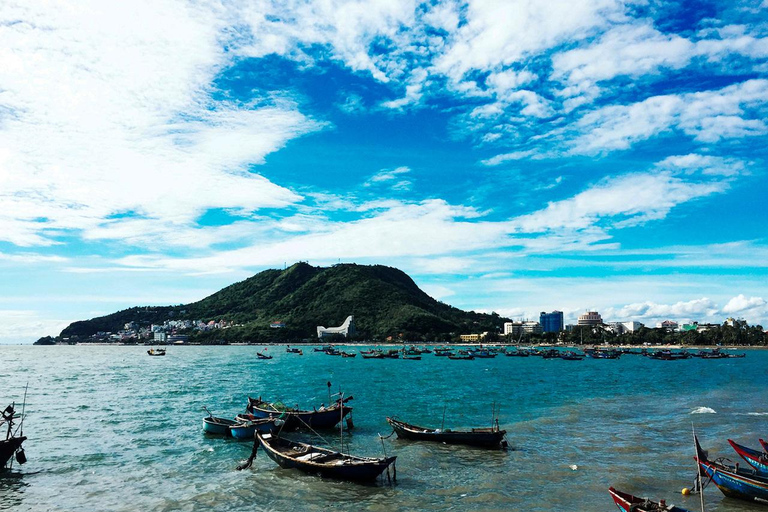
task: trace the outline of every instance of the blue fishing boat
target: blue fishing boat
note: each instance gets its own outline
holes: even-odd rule
[[[768,501],[768,477],[761,476],[754,470],[741,468],[737,465],[733,466],[722,464],[720,460],[710,461],[706,453],[701,447],[697,438],[695,438],[696,454],[696,459],[701,469],[715,484],[725,496],[750,501]]]
[[[270,418],[255,418],[251,420],[239,422],[229,427],[231,436],[236,439],[243,440],[249,440],[253,439],[256,432],[268,433],[275,429],[275,420]]]
[[[269,402],[249,397],[247,411],[257,417],[262,418],[279,418],[285,421],[285,428],[290,430],[300,428],[331,428],[337,425],[353,409],[344,403],[354,398],[351,396],[338,400],[328,407],[322,406],[318,409],[308,410],[287,407],[283,404],[278,402]]]
[[[762,476],[768,477],[768,453],[759,450],[755,450],[739,444],[728,438],[728,441],[734,449],[749,465],[753,467],[758,474]]]
[[[499,428],[498,422],[492,427],[473,428],[466,430],[459,430],[430,428],[409,424],[393,417],[387,417],[386,420],[397,434],[398,438],[422,441],[430,441],[448,444],[460,444],[486,448],[506,448],[507,444],[505,439],[506,431]]]
[[[236,425],[236,421],[224,418],[214,417],[209,415],[209,416],[203,418],[203,431],[207,434],[225,436],[231,436],[230,427]]]

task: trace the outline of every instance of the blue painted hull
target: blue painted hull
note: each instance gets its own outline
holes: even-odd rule
[[[203,420],[203,430],[208,434],[215,435],[230,436],[230,426],[235,425],[235,421],[223,418],[211,417],[205,417]]]
[[[728,441],[734,449],[748,464],[754,468],[758,475],[765,477],[768,477],[768,456],[765,452],[752,449],[739,444],[729,439]]]
[[[271,432],[274,427],[274,421],[269,421],[259,420],[255,421],[237,424],[230,427],[230,432],[232,437],[239,440],[252,440],[254,437],[257,431],[264,433]]]
[[[342,406],[342,410],[337,407],[333,407],[320,411],[278,411],[269,409],[269,404],[265,402],[259,402],[249,398],[248,411],[256,417],[261,418],[267,418],[280,419],[285,421],[285,428],[290,430],[300,428],[305,428],[310,427],[315,429],[332,428],[336,426],[353,408],[346,406]]]
[[[758,499],[768,501],[768,478],[762,478],[758,476],[752,471],[748,471],[724,466],[707,461],[699,461],[700,466],[712,479],[715,484],[725,496],[751,501]]]

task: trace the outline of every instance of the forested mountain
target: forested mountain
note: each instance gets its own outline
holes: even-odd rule
[[[223,320],[235,325],[227,329],[190,332],[192,336],[202,341],[264,341],[275,338],[282,340],[314,337],[318,325],[331,326],[340,325],[348,315],[354,315],[358,339],[380,339],[401,334],[410,339],[446,340],[459,333],[491,331],[497,333],[505,320],[497,315],[463,311],[433,299],[421,290],[408,275],[398,269],[377,265],[340,264],[325,268],[298,262],[285,270],[267,270],[241,282],[229,286],[197,302],[184,305],[156,307],[135,307],[91,320],[74,322],[62,331],[60,337],[86,337],[99,332],[116,332],[132,321],[139,325],[160,324],[167,320]],[[282,329],[270,329],[269,324],[278,319],[287,325]]]

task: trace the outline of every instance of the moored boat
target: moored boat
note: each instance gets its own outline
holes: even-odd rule
[[[13,457],[20,464],[24,464],[27,460],[23,449],[22,444],[27,438],[21,429],[23,422],[23,414],[21,420],[19,431],[14,430],[16,416],[15,406],[14,402],[2,411],[2,415],[0,418],[0,428],[7,427],[5,439],[0,439],[0,472],[10,468],[13,463]]]
[[[238,423],[237,421],[213,416],[209,414],[209,416],[203,418],[203,431],[207,434],[215,435],[230,436],[230,427]]]
[[[247,411],[257,417],[262,418],[279,418],[285,421],[285,429],[308,428],[331,428],[338,424],[346,415],[352,411],[351,407],[345,405],[347,401],[352,400],[352,395],[336,402],[328,407],[322,406],[318,409],[311,410],[303,410],[288,407],[278,402],[269,402],[249,397]]]
[[[342,351],[340,355],[344,358],[352,358],[356,357],[357,353],[351,352]]]
[[[237,422],[237,423],[229,427],[231,436],[236,439],[245,440],[253,439],[256,431],[264,433],[271,432],[275,427],[275,419],[269,418],[255,418],[250,420]]]
[[[768,453],[759,450],[755,450],[739,444],[728,438],[729,443],[734,449],[749,465],[753,467],[760,476],[768,477]]]
[[[710,461],[706,453],[701,447],[697,439],[695,437],[696,454],[695,458],[701,469],[715,484],[725,496],[750,501],[768,501],[768,477],[760,477],[755,470],[741,468],[737,465],[733,466],[722,464],[720,460]]]
[[[495,448],[506,447],[506,431],[499,428],[498,423],[493,427],[479,428],[473,428],[469,430],[435,429],[413,425],[387,416],[386,420],[397,434],[398,438],[423,441],[430,441],[451,444],[461,444],[489,448]]]
[[[151,349],[147,350],[148,355],[153,356],[165,356],[166,354],[166,349],[162,348],[149,348]]]
[[[474,360],[474,356],[470,355],[457,355],[449,354],[447,357],[452,360]]]
[[[261,352],[257,352],[257,354],[256,354],[258,359],[266,360],[274,358],[271,356]]]
[[[396,456],[379,458],[355,456],[272,435],[258,432],[255,439],[271,459],[281,467],[287,469],[295,469],[333,479],[364,482],[374,480],[396,461]],[[256,451],[255,446],[252,458]]]
[[[667,505],[664,500],[656,502],[646,498],[641,498],[631,494],[622,492],[610,487],[609,494],[618,508],[624,512],[688,512],[687,510],[673,505]]]

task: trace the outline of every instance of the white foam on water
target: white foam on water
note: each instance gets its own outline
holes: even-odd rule
[[[746,413],[736,413],[737,415],[756,416],[768,416],[768,412],[750,412]]]
[[[717,412],[713,409],[708,407],[698,407],[694,409],[693,409],[690,414],[714,414]]]

